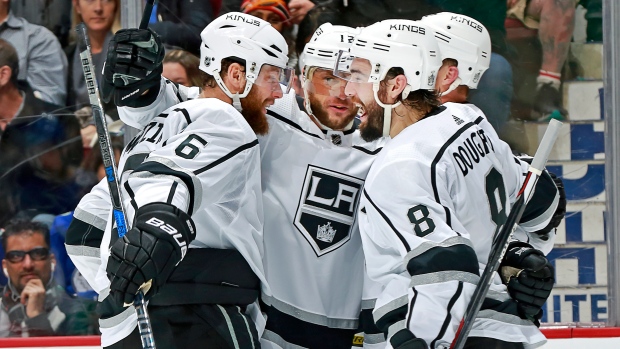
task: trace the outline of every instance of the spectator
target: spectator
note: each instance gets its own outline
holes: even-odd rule
[[[240,8],[242,12],[262,19],[268,22],[279,32],[284,36],[288,46],[289,57],[288,66],[294,68],[297,66],[298,58],[295,52],[295,42],[290,19],[291,19],[290,13],[286,1],[282,0],[243,0]]]
[[[201,43],[200,33],[214,18],[212,5],[210,1],[202,0],[161,0],[157,2],[157,23],[151,23],[149,27],[159,34],[164,44],[176,48],[180,48],[190,52],[195,55],[199,56]]]
[[[43,26],[50,30],[58,39],[62,47],[67,46],[71,24],[71,19],[70,17],[72,0],[11,0],[11,10],[16,16],[21,17],[31,23]]]
[[[561,84],[561,71],[568,55],[574,26],[576,0],[558,0],[554,1],[538,0],[507,0],[508,16],[519,19],[527,28],[538,29],[538,35],[542,48],[542,62],[537,79],[536,96],[532,106],[538,117],[547,117],[557,110],[563,115],[567,115],[562,105],[560,88]]]
[[[61,107],[36,98],[26,82],[17,82],[19,72],[18,55],[15,49],[6,40],[0,39],[0,114],[0,127],[3,131],[0,140],[0,216],[0,226],[17,212],[26,209],[38,209],[42,212],[57,214],[69,211],[75,207],[79,198],[75,197],[77,192],[73,179],[73,173],[82,160],[82,146],[79,123],[72,114],[55,114]]]
[[[95,68],[95,75],[98,82],[102,81],[102,69],[107,55],[108,45],[113,35],[113,31],[120,28],[120,0],[73,0],[73,29],[79,22],[84,22],[88,30],[88,36],[90,41],[93,64]],[[80,57],[80,53],[77,49],[77,43],[73,43],[65,49],[65,53],[69,62],[69,71],[67,105],[76,110],[90,105],[87,88],[86,89],[82,66]],[[114,104],[104,104],[104,111],[113,117],[117,115]]]
[[[50,240],[48,228],[44,224],[25,220],[15,220],[8,225],[2,235],[2,244],[5,256],[2,262],[3,270],[9,281],[2,294],[0,314],[0,337],[22,337],[64,335],[95,334],[95,327],[87,310],[86,301],[72,299],[65,293],[63,288],[55,283],[52,275],[56,263],[54,254],[50,252]]]
[[[197,68],[200,62],[198,57],[184,50],[173,50],[166,53],[163,62],[163,71],[162,75],[172,81],[188,87],[195,86],[201,87],[204,85],[203,72]]]
[[[241,5],[241,11],[262,19],[270,23],[278,32],[282,33],[284,29],[291,26],[290,19],[291,21],[291,15],[287,3],[283,0],[244,0]]]
[[[13,15],[9,8],[10,0],[0,0],[0,37],[11,43],[15,48],[19,56],[20,75],[16,76],[18,80],[26,80],[32,88],[36,96],[48,102],[64,106],[66,95],[67,63],[66,57],[62,53],[62,49],[58,40],[49,30],[41,26],[30,23],[24,19]]]

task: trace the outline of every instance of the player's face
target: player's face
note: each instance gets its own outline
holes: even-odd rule
[[[49,249],[42,234],[30,231],[27,231],[22,234],[8,236],[6,250],[7,252],[2,262],[3,266],[7,271],[11,282],[20,293],[31,279],[41,279],[43,286],[47,284],[51,277],[51,264],[54,259],[53,254],[50,254]],[[24,250],[26,252],[32,251],[33,252],[23,254]]]
[[[345,93],[349,96],[356,97],[356,101],[360,108],[360,123],[359,128],[361,137],[366,141],[372,141],[382,137],[383,123],[384,118],[383,113],[383,108],[376,102],[372,88],[372,83],[368,83],[371,70],[371,65],[369,61],[364,59],[356,58],[351,62],[350,77],[345,89]],[[378,96],[381,97],[381,89]]]
[[[249,93],[246,97],[241,99],[242,110],[242,114],[248,122],[256,134],[263,135],[268,132],[268,123],[266,117],[266,109],[275,103],[275,99],[283,97],[282,88],[280,84],[281,79],[282,69],[268,65],[263,65],[259,74]]]
[[[352,97],[346,96],[345,91],[346,81],[333,75],[333,71],[318,68],[313,71],[309,86],[305,92],[308,96],[310,103],[312,112],[321,124],[335,130],[341,130],[349,124],[355,117],[358,111],[358,108]]]

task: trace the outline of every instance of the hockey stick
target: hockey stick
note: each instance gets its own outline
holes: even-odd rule
[[[100,100],[94,67],[92,61],[91,49],[86,27],[84,23],[80,23],[76,28],[78,35],[78,47],[83,70],[97,132],[100,146],[113,209],[113,218],[116,223],[119,237],[123,237],[127,231],[127,225],[125,212],[122,206],[121,192],[119,186],[118,172],[114,160],[114,152],[111,146],[107,125]],[[138,318],[138,325],[143,349],[155,349],[155,343],[152,332],[152,329],[147,311],[143,292],[139,291],[135,298],[134,303]]]
[[[562,123],[552,118],[530,166],[526,177],[515,202],[505,223],[495,238],[487,264],[469,303],[467,308],[459,330],[451,347],[455,349],[462,349],[466,341],[482,304],[493,280],[495,273],[498,269],[505,253],[508,247],[509,240],[515,229],[517,224],[521,218],[527,203],[534,191],[537,182],[544,168],[551,150],[558,135]]]

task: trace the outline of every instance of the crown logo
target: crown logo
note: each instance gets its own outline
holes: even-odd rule
[[[317,231],[317,239],[324,242],[328,243],[332,242],[337,231],[332,228],[331,226],[331,222],[328,222],[328,223],[322,226],[319,225]]]

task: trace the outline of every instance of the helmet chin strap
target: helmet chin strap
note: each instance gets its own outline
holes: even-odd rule
[[[213,76],[218,85],[225,94],[232,99],[232,104],[235,109],[240,113],[242,112],[242,107],[240,99],[246,97],[248,93],[245,92],[241,95],[237,92],[233,94],[226,86],[220,76],[217,74]],[[245,91],[249,91],[253,82],[246,80]]]
[[[462,79],[459,77],[457,77],[451,84],[447,90],[443,92],[441,92],[439,96],[441,97],[446,95],[450,93],[456,89],[457,87],[461,85]]]
[[[397,107],[402,103],[400,101],[394,104],[386,104],[380,101],[378,96],[378,92],[380,87],[380,82],[373,82],[373,92],[375,100],[380,106],[384,108],[383,136],[384,137],[388,137],[390,134],[391,122],[392,110]],[[406,98],[409,92],[409,89],[406,89],[403,93],[403,98]]]
[[[239,95],[239,93],[236,93],[231,96],[231,97],[233,101],[232,105],[240,114],[242,111],[242,107]]]

